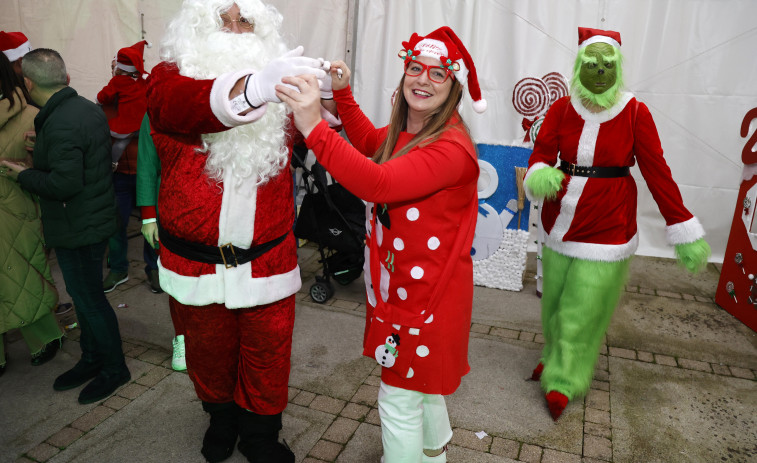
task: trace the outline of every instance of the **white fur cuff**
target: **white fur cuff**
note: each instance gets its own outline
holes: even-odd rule
[[[671,225],[666,227],[666,237],[669,244],[673,245],[691,243],[705,236],[705,233],[703,227],[696,217],[693,217],[686,221]]]
[[[238,115],[232,108],[228,96],[231,90],[239,79],[243,78],[254,73],[250,69],[224,74],[215,79],[210,95],[210,105],[213,113],[221,123],[228,127],[234,127],[253,122],[261,118],[265,113],[267,109],[267,104],[264,104],[248,113],[243,116]]]

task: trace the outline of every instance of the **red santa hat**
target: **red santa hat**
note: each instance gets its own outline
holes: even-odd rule
[[[140,76],[147,73],[144,68],[144,60],[143,56],[145,47],[150,48],[151,44],[144,40],[143,40],[131,46],[120,49],[116,56],[116,68],[121,69],[127,72],[139,72]]]
[[[13,62],[22,57],[31,50],[31,46],[27,37],[21,32],[10,32],[0,31],[0,48],[7,57],[10,62]]]
[[[589,28],[579,27],[578,30],[578,38],[579,50],[593,43],[607,43],[619,49],[621,45],[621,41],[620,32]]]
[[[443,66],[453,72],[454,76],[462,85],[466,85],[473,100],[473,109],[480,114],[487,109],[487,102],[482,97],[474,62],[464,45],[451,28],[443,26],[423,37],[414,32],[408,42],[402,42],[403,48],[398,54],[406,64],[420,56],[439,59]]]

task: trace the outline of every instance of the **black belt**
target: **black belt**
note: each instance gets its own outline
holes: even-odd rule
[[[159,225],[159,243],[175,254],[187,259],[208,264],[223,264],[227,268],[236,267],[256,259],[275,247],[285,239],[289,232],[270,241],[246,249],[235,246],[230,243],[219,246],[213,246],[186,240],[172,235]]]
[[[580,166],[561,160],[559,168],[563,172],[572,176],[578,176],[596,178],[611,178],[624,177],[630,175],[630,169],[628,166],[618,167],[588,166]]]

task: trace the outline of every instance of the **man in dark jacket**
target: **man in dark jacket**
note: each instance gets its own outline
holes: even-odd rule
[[[34,168],[4,162],[24,189],[39,196],[45,237],[48,247],[54,247],[68,293],[72,296],[81,330],[80,342],[82,357],[74,367],[56,378],[53,388],[60,391],[75,388],[94,378],[79,394],[79,403],[91,403],[104,399],[130,380],[130,373],[126,366],[115,312],[103,293],[102,283],[102,262],[108,239],[116,230],[116,208],[111,174],[109,126],[103,112],[93,103],[78,95],[76,91],[68,86],[69,80],[63,60],[57,52],[49,49],[37,49],[25,55],[23,63],[24,79],[32,99],[42,108],[35,119],[36,140],[33,157]]]

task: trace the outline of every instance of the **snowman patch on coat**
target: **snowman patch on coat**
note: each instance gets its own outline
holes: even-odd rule
[[[384,367],[390,368],[395,364],[396,358],[399,354],[397,348],[400,344],[400,337],[398,333],[393,333],[386,338],[385,344],[377,346],[375,353],[375,357],[378,363]]]

